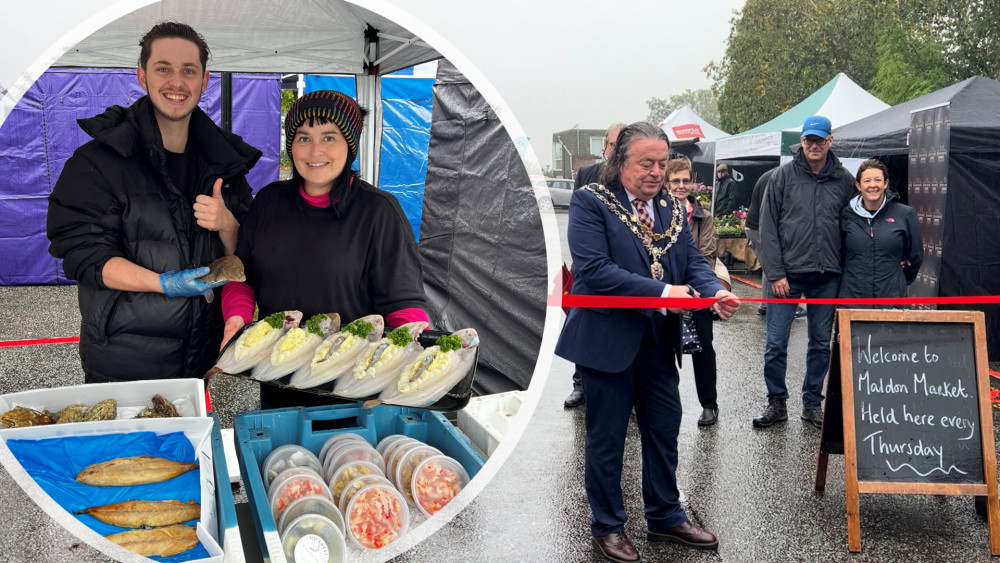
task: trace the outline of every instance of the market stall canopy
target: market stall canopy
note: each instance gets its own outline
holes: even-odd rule
[[[859,86],[844,73],[840,73],[801,102],[768,122],[739,134],[719,139],[716,144],[716,160],[739,158],[791,155],[789,146],[798,143],[803,121],[811,115],[821,115],[830,119],[834,127],[847,124],[887,109],[888,105]]]
[[[170,20],[186,23],[202,34],[212,51],[207,70],[226,72],[302,74],[343,74],[357,76],[358,103],[371,110],[365,120],[360,150],[360,172],[363,179],[378,185],[382,114],[379,76],[442,57],[438,52],[405,28],[381,15],[341,0],[322,2],[306,0],[247,0],[206,3],[192,0],[164,0],[136,10],[108,24],[74,45],[74,38],[65,39],[64,54],[53,63],[52,67],[136,68],[138,41],[155,23]],[[36,78],[26,73],[9,90],[3,101],[5,117]]]
[[[713,126],[696,113],[689,104],[685,104],[672,112],[659,124],[659,128],[667,134],[671,144],[681,141],[697,140],[704,141],[713,141],[729,134]]]
[[[204,36],[212,51],[209,70],[240,72],[264,72],[367,75],[386,74],[441,57],[436,51],[403,27],[369,10],[341,1],[320,2],[301,0],[246,0],[222,2],[194,2],[190,0],[164,0],[135,11],[105,26],[68,50],[53,66],[123,68],[135,68],[138,39],[158,21],[175,20],[188,24]]]
[[[951,138],[950,147],[951,152],[997,152],[1000,145],[1000,82],[980,76],[976,76],[877,113],[859,121],[835,128],[833,148],[837,154],[847,157],[867,158],[874,155],[904,155],[908,153],[912,112],[949,103],[950,129]]]

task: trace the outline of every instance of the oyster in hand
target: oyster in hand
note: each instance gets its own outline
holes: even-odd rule
[[[209,264],[210,272],[204,276],[197,278],[197,281],[208,283],[214,283],[222,281],[235,281],[242,282],[246,281],[244,266],[241,260],[235,256],[231,255],[222,257]]]
[[[115,420],[117,417],[117,401],[114,399],[108,399],[98,403],[87,410],[83,418],[84,421]]]
[[[53,420],[45,414],[35,410],[22,407],[16,407],[0,416],[0,421],[5,427],[9,428],[22,427],[53,424]]]

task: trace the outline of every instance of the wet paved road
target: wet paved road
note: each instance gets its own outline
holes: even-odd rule
[[[800,421],[797,399],[790,400],[790,419],[783,427],[754,431],[749,422],[763,404],[761,365],[764,322],[747,305],[729,322],[716,324],[715,341],[719,356],[720,422],[714,427],[699,429],[695,424],[699,411],[690,366],[681,370],[681,392],[685,410],[680,437],[679,483],[686,496],[689,518],[720,536],[719,552],[700,552],[645,541],[639,489],[640,457],[635,425],[629,431],[623,483],[630,520],[626,527],[646,561],[810,562],[815,561],[988,561],[987,527],[968,497],[862,495],[860,505],[863,552],[854,556],[847,552],[843,458],[832,456],[826,493],[813,493],[818,431]],[[519,561],[584,562],[601,560],[589,542],[587,505],[582,486],[583,409],[564,410],[561,402],[570,389],[571,364],[556,358],[527,430],[507,461],[477,498],[437,534],[396,559],[400,561]],[[0,472],[0,501],[7,517],[0,538],[0,561],[89,562],[110,560],[56,524],[30,500],[6,472]],[[79,321],[74,287],[0,287],[0,303],[9,321],[0,325],[0,340],[76,335]],[[0,349],[0,393],[78,383],[82,378],[75,344]],[[213,400],[224,426],[230,426],[233,413],[257,408],[255,384],[217,377],[212,384]],[[795,321],[789,355],[789,389],[798,389],[804,364],[805,321]],[[754,288],[736,282],[734,292],[745,297],[759,295]]]

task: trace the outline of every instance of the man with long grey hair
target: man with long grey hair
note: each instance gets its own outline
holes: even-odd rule
[[[594,542],[609,561],[639,561],[639,554],[624,531],[626,516],[621,487],[624,441],[633,407],[641,436],[642,462],[642,489],[649,542],[672,542],[699,549],[717,549],[716,536],[690,523],[680,503],[675,474],[678,459],[677,440],[681,417],[678,370],[673,360],[680,352],[680,316],[686,309],[573,308],[568,315],[555,354],[575,363],[582,377],[587,407],[585,418],[585,488],[592,513],[590,527]],[[601,184],[591,184],[574,192],[571,200],[568,227],[569,246],[577,272],[572,293],[585,295],[664,297],[686,299],[702,294],[717,299],[712,306],[723,320],[729,318],[739,307],[739,298],[724,289],[696,247],[686,223],[683,208],[662,190],[670,148],[666,135],[650,122],[627,125],[619,134],[617,144],[601,173]]]

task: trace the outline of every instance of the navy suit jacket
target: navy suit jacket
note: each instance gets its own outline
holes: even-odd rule
[[[665,270],[664,282],[652,279],[650,273],[651,259],[640,241],[619,218],[612,214],[594,194],[587,190],[576,190],[571,197],[567,235],[575,272],[572,294],[585,295],[636,296],[659,297],[667,283],[674,285],[691,284],[702,296],[710,297],[723,288],[695,245],[686,221],[678,240],[659,260]],[[573,308],[569,313],[555,350],[556,354],[574,363],[596,370],[611,373],[623,371],[633,362],[651,322],[658,344],[662,346],[665,361],[672,361],[670,352],[679,353],[680,317],[674,314],[664,315],[652,309]],[[670,226],[672,199],[662,192],[653,199],[655,211],[654,232],[662,232]],[[620,186],[611,190],[627,211],[633,212],[625,189]]]

